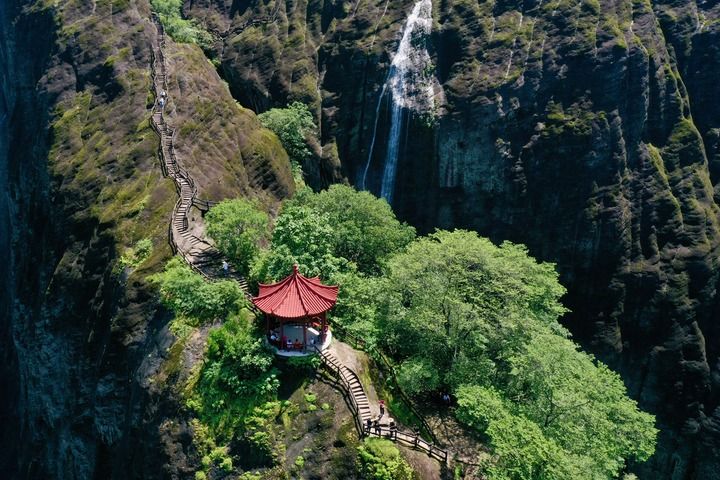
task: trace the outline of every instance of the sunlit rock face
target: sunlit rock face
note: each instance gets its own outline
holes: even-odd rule
[[[402,137],[407,130],[406,126],[413,118],[424,117],[431,122],[435,113],[435,94],[441,89],[434,75],[434,65],[428,51],[427,43],[432,29],[432,2],[428,0],[419,0],[414,6],[406,21],[401,39],[392,61],[387,79],[382,88],[375,113],[375,121],[367,161],[357,182],[358,189],[371,189],[367,179],[371,169],[377,169],[373,162],[379,126],[383,109],[388,112],[387,140],[379,189],[375,189],[377,194],[391,203],[394,196],[399,157],[406,149],[406,143]],[[387,122],[382,122],[383,128]]]
[[[657,455],[637,470],[645,478],[718,478],[720,308],[718,297],[720,238],[718,201],[720,197],[720,50],[718,2],[604,0],[589,2],[511,0],[495,2],[433,1],[431,35],[426,47],[438,86],[434,88],[435,116],[430,123],[411,118],[399,139],[392,202],[398,214],[422,229],[468,227],[499,241],[506,239],[527,244],[534,256],[557,263],[568,290],[566,323],[577,339],[623,375],[631,394],[647,409],[657,413],[662,430]],[[350,181],[380,193],[392,131],[392,108],[380,101],[417,2],[370,2],[357,9],[354,3],[330,1],[290,5],[283,2],[240,2],[200,0],[186,3],[186,12],[226,33],[220,52],[223,72],[238,100],[259,111],[296,99],[311,104],[321,125],[322,149],[314,165],[319,186],[337,180],[337,164]]]

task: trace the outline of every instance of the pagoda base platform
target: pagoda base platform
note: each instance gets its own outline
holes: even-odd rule
[[[266,335],[266,341],[273,349],[276,355],[283,357],[299,357],[312,355],[318,353],[312,344],[312,340],[317,340],[320,336],[318,331],[312,328],[307,328],[307,336],[309,344],[301,349],[280,349],[275,345],[271,344]],[[292,341],[296,339],[303,340],[302,326],[286,326],[284,329],[284,335]],[[319,346],[320,350],[324,350],[328,348],[332,341],[332,333],[328,328],[323,344]]]

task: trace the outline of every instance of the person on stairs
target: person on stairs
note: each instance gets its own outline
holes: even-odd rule
[[[385,404],[384,400],[379,400],[379,404],[380,416],[381,417],[384,415],[385,411]]]
[[[229,274],[229,266],[228,262],[224,259],[223,258],[222,265],[223,274],[226,278]]]

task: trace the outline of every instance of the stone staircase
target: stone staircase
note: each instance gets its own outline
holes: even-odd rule
[[[330,351],[315,349],[317,350],[324,365],[331,370],[335,372],[345,389],[352,399],[353,406],[356,414],[359,418],[360,424],[364,425],[367,420],[372,418],[372,414],[368,398],[360,381],[356,373],[345,365]]]
[[[334,376],[339,386],[347,395],[348,403],[355,418],[356,426],[360,434],[364,436],[376,436],[388,439],[425,452],[432,457],[446,464],[450,458],[449,452],[425,440],[416,432],[408,432],[395,429],[391,429],[387,421],[388,416],[380,417],[378,426],[367,429],[365,424],[369,420],[374,420],[368,397],[356,373],[345,365],[331,352],[327,350],[321,350],[316,347],[316,351],[319,355],[325,368]]]
[[[173,179],[179,197],[172,211],[168,235],[172,251],[182,257],[190,267],[208,279],[217,278],[224,274],[222,267],[223,256],[207,238],[199,236],[191,230],[189,220],[193,207],[206,210],[214,203],[197,199],[197,188],[189,172],[180,166],[174,146],[177,132],[168,122],[167,99],[164,108],[159,102],[162,92],[169,92],[168,83],[167,65],[163,50],[165,46],[165,32],[157,17],[153,17],[153,24],[157,31],[157,40],[153,47],[152,71],[153,91],[156,100],[151,118],[151,125],[161,139],[159,152],[163,174]],[[249,295],[247,281],[230,266],[228,277],[235,279],[246,294]]]

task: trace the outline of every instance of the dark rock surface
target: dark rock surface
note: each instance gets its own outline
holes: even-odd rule
[[[174,478],[189,477],[194,471],[190,439],[171,381],[158,385],[153,380],[165,366],[173,336],[167,331],[168,316],[157,306],[157,296],[146,279],[171,256],[167,241],[168,216],[177,197],[170,180],[162,178],[157,152],[158,138],[149,126],[151,44],[156,38],[147,1],[37,2],[10,0],[0,2],[0,253],[5,271],[0,277],[0,477],[4,479]],[[196,102],[206,97],[220,105],[228,102],[234,109],[225,121],[229,133],[243,126],[243,135],[236,138],[232,157],[206,140],[198,149],[205,150],[209,196],[254,195],[271,205],[293,188],[287,157],[275,138],[262,129],[252,113],[240,110],[225,89],[224,101],[211,91],[196,91]],[[117,268],[118,257],[139,240],[147,238],[154,244],[150,257],[134,270]],[[221,82],[212,68],[198,68],[183,77],[204,85]],[[224,138],[221,126],[214,132]],[[221,179],[225,188],[214,186]]]
[[[643,478],[703,479],[720,477],[718,422],[720,415],[720,139],[720,4],[711,1],[609,0],[579,2],[524,0],[477,2],[441,0],[434,2],[433,67],[445,94],[434,127],[412,118],[404,136],[394,203],[400,215],[422,229],[468,227],[497,241],[505,239],[526,243],[535,257],[556,262],[569,291],[566,302],[572,311],[565,320],[577,340],[622,374],[633,397],[658,416],[661,433],[657,454],[646,464],[632,467]],[[336,152],[346,178],[356,183],[366,163],[375,122],[377,100],[412,2],[302,2],[195,0],[186,2],[185,11],[225,35],[219,50],[224,75],[237,99],[258,112],[294,99],[308,102],[319,110],[323,147]],[[384,154],[373,155],[369,186],[376,191]],[[378,144],[387,130],[387,108],[379,108]]]

